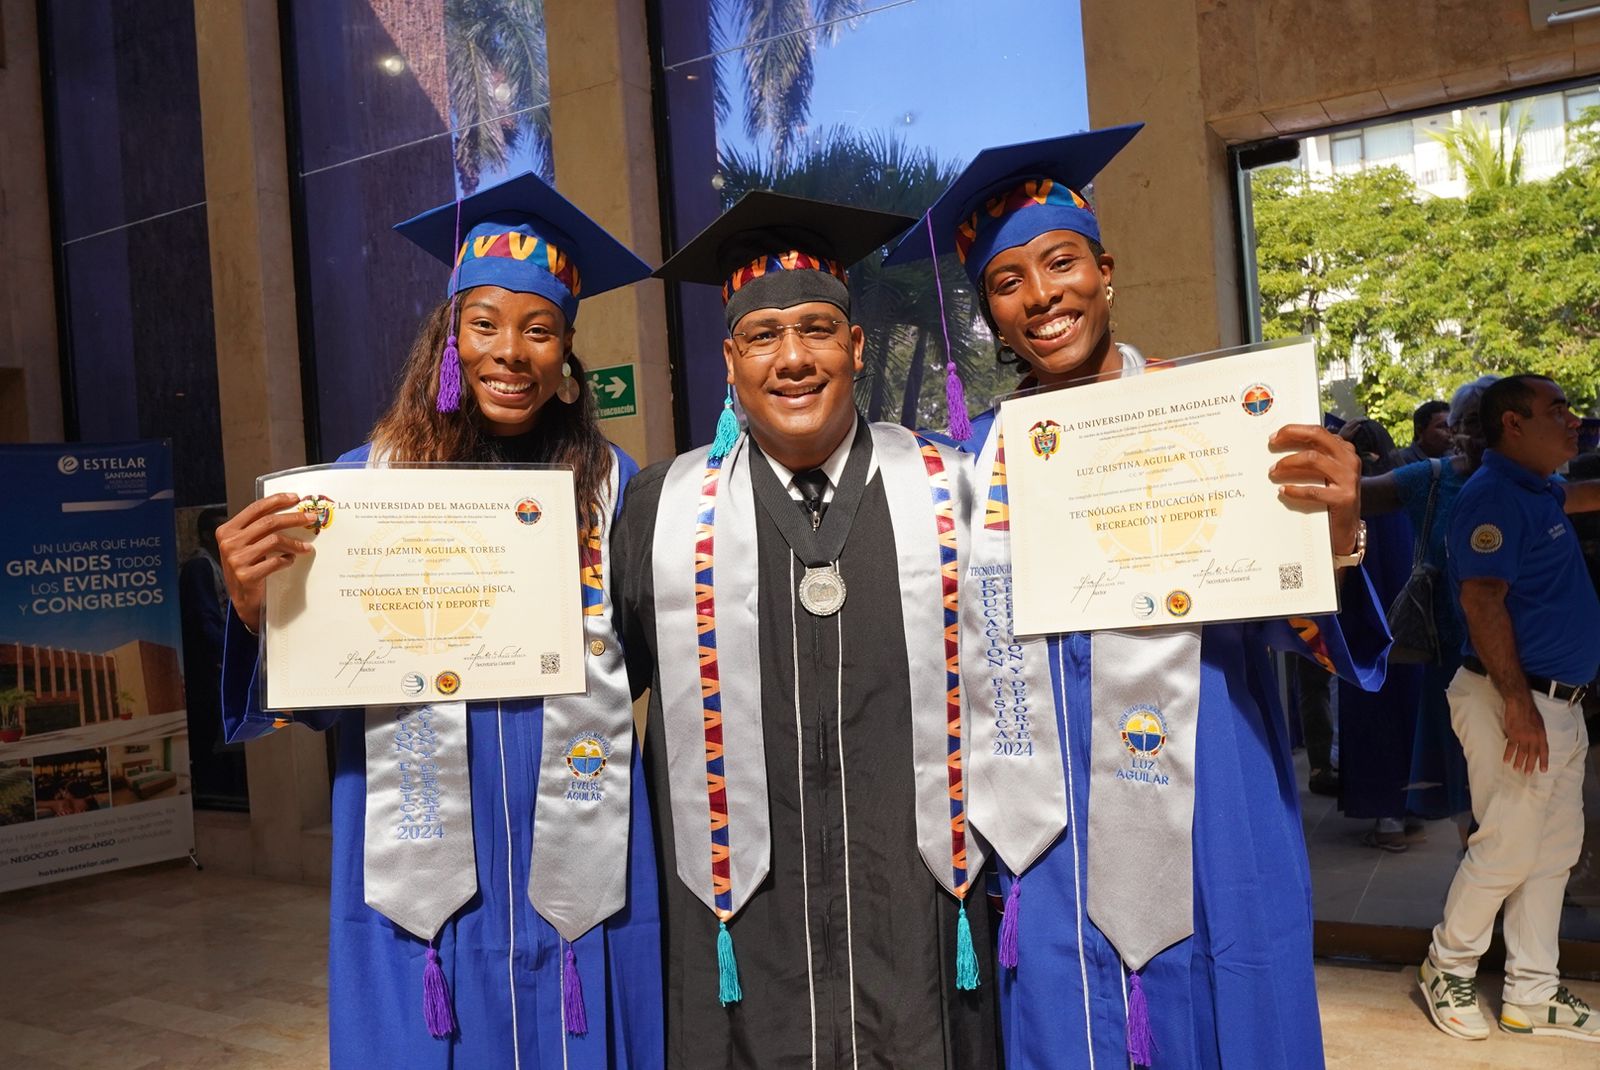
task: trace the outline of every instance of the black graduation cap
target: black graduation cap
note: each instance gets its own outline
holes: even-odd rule
[[[664,279],[722,286],[729,330],[752,309],[789,306],[817,300],[833,303],[849,314],[847,269],[915,224],[913,217],[760,190],[750,192],[677,252],[654,274]]]

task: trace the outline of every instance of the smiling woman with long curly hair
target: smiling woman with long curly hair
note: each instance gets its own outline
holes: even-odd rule
[[[255,738],[292,720],[318,730],[341,725],[334,787],[329,1006],[330,1061],[334,1068],[607,1067],[648,1063],[662,1049],[660,940],[647,795],[629,788],[636,770],[631,700],[610,608],[609,526],[636,465],[599,432],[595,401],[573,347],[579,299],[645,277],[650,268],[536,177],[526,175],[402,223],[402,232],[452,268],[447,299],[425,318],[392,399],[367,443],[339,460],[370,465],[428,462],[545,464],[570,467],[575,481],[583,640],[586,691],[570,695],[273,714],[258,705],[256,642],[246,629],[260,619],[267,577],[309,550],[286,532],[304,523],[293,495],[274,495],[247,507],[217,531],[222,567],[233,607],[225,647],[222,705],[229,742]],[[398,754],[397,720],[426,740],[427,752]]]

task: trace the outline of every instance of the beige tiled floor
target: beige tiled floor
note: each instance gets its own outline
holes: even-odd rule
[[[184,862],[101,876],[0,896],[0,1067],[9,1070],[307,1070],[325,1066],[326,895],[320,889],[195,872]],[[1318,972],[1330,1070],[1409,1070],[1447,1066],[1452,1070],[1593,1070],[1600,1065],[1600,1045],[1494,1035],[1487,1043],[1469,1044],[1445,1038],[1427,1022],[1409,972],[1396,969],[1322,965]],[[1600,985],[1574,985],[1589,1000],[1600,1003]],[[1483,986],[1494,1005],[1497,978]],[[1261,1067],[1237,1070],[1299,1070]]]

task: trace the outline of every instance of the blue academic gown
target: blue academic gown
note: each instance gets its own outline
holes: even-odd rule
[[[1341,617],[1315,618],[1305,640],[1287,621],[1210,624],[1203,626],[1193,842],[1194,934],[1152,958],[1141,974],[1155,1040],[1154,1070],[1319,1070],[1324,1064],[1312,955],[1312,897],[1288,728],[1274,697],[1277,685],[1270,650],[1321,654],[1344,677],[1374,689],[1382,684],[1388,639],[1383,612],[1362,569],[1350,569],[1343,582]],[[1052,679],[1067,708],[1058,712],[1059,739],[1070,729],[1070,825],[1021,879],[1018,967],[998,970],[1007,1070],[1110,1070],[1127,1067],[1126,975],[1119,955],[1087,915],[1091,635],[1074,632],[1049,639]],[[972,447],[989,434],[992,415],[976,419]],[[1362,639],[1348,646],[1340,622],[1354,621],[1349,633]],[[1009,894],[1012,876],[1001,867],[1002,890]]]
[[[366,793],[365,750],[361,709],[303,711],[293,719],[320,732],[340,723],[332,798],[333,847],[329,947],[329,1022],[331,1065],[335,1070],[482,1070],[556,1068],[615,1070],[662,1066],[664,1058],[661,950],[656,864],[638,747],[634,753],[627,906],[573,944],[590,1028],[585,1036],[567,1035],[562,1028],[561,941],[555,929],[536,913],[527,896],[542,723],[539,700],[469,703],[468,740],[478,892],[442,928],[437,944],[459,1027],[452,1039],[434,1039],[428,1032],[422,1012],[426,944],[364,904],[363,845]],[[229,741],[252,739],[272,731],[276,715],[260,710],[255,683],[258,643],[231,612],[225,643],[222,702]],[[632,460],[614,446],[623,484],[639,470]],[[339,460],[365,462],[370,447],[362,446]]]

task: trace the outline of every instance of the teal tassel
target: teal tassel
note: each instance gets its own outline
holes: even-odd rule
[[[717,944],[719,975],[719,1001],[724,1006],[741,1001],[742,993],[739,982],[731,935],[724,921],[720,923]]]
[[[723,408],[718,420],[713,441],[710,447],[709,458],[713,460],[721,460],[730,453],[738,438],[740,430],[737,418],[733,408],[733,390],[729,385]]]
[[[960,907],[957,930],[957,970],[956,985],[959,990],[968,991],[976,990],[980,985],[977,957],[974,948],[964,899]]]

